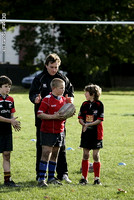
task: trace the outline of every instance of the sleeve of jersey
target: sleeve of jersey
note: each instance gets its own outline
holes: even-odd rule
[[[82,116],[83,110],[82,112],[83,108],[83,104],[80,108],[80,110],[78,114],[78,119],[83,119],[83,114]]]
[[[74,90],[73,86],[67,77],[66,78],[66,83],[65,94],[68,94],[69,97],[74,97]]]
[[[11,101],[12,99],[12,104],[11,113],[15,113],[16,112],[14,104],[14,99],[12,97]]]
[[[37,113],[37,115],[42,113],[46,113],[46,112],[48,109],[48,104],[47,99],[44,98],[42,101]]]
[[[101,120],[102,122],[104,119],[104,105],[101,103],[99,106],[98,111],[98,115],[97,119]]]
[[[39,89],[40,87],[40,83],[38,78],[36,77],[35,77],[32,83],[29,93],[29,98],[32,103],[34,103],[35,99],[38,93],[39,94],[40,93]]]

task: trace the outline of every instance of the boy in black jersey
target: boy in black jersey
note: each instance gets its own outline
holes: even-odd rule
[[[93,156],[94,164],[93,162],[94,176],[94,184],[98,184],[101,185],[100,178],[100,169],[101,165],[100,161],[99,150],[103,147],[102,143],[103,137],[103,128],[102,123],[104,116],[104,107],[102,102],[98,100],[101,94],[101,88],[97,85],[92,84],[85,87],[85,96],[87,100],[88,101],[83,102],[81,106],[80,111],[78,116],[79,122],[82,126],[82,130],[80,147],[84,148],[83,149],[82,169],[82,179],[80,180],[80,184],[87,184],[88,180],[87,178],[89,166],[89,159],[90,153],[89,155],[90,150],[93,150]]]
[[[20,122],[16,120],[17,118],[18,117],[14,117],[15,109],[14,105],[14,101],[12,97],[7,94],[9,94],[12,83],[12,81],[6,76],[0,76],[0,153],[4,154],[3,155],[3,160],[4,178],[4,184],[5,186],[18,187],[18,185],[16,185],[14,181],[11,180],[10,163],[10,156],[12,149],[13,151],[12,136],[12,129],[11,125],[12,125],[16,132],[20,130]]]

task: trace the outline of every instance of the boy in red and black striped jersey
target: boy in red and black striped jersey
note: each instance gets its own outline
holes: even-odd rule
[[[62,79],[56,78],[54,78],[51,82],[51,84],[52,92],[43,99],[39,108],[37,115],[42,120],[40,132],[40,140],[42,148],[42,154],[39,166],[39,172],[38,185],[42,187],[44,186],[47,187],[47,183],[59,184],[62,185],[62,183],[60,182],[54,177],[56,168],[57,160],[60,148],[62,145],[64,137],[65,121],[62,115],[58,112],[61,107],[65,104],[67,103],[68,99],[63,96],[62,96],[65,90],[65,83]],[[46,173],[48,167],[48,180],[46,183]]]
[[[9,94],[12,83],[12,81],[6,76],[0,76],[0,153],[4,154],[3,155],[3,160],[4,178],[4,185],[9,186],[15,187],[19,186],[15,184],[14,181],[11,180],[10,165],[10,156],[12,149],[13,151],[12,136],[12,125],[16,132],[20,130],[20,122],[16,120],[17,118],[18,117],[14,117],[15,109],[14,104],[14,100],[11,96],[7,95]]]
[[[92,84],[85,87],[85,96],[87,100],[88,101],[83,102],[81,106],[80,111],[78,116],[79,122],[82,126],[82,130],[80,147],[84,148],[83,149],[82,169],[82,179],[80,180],[80,184],[87,184],[88,182],[87,175],[88,177],[89,162],[90,150],[93,150],[93,156],[94,164],[93,162],[94,178],[94,184],[98,184],[101,185],[100,178],[100,168],[101,166],[99,152],[100,148],[103,148],[102,139],[103,141],[103,128],[102,123],[104,116],[104,108],[103,104],[99,99],[99,98],[101,94],[101,88],[97,85]]]

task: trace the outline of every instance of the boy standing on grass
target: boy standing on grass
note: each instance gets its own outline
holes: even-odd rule
[[[6,76],[0,76],[0,153],[4,154],[3,155],[3,160],[4,178],[4,185],[7,186],[16,187],[19,185],[16,185],[14,181],[11,179],[10,164],[10,156],[12,149],[13,151],[12,136],[12,125],[16,132],[20,130],[20,122],[16,120],[17,118],[18,117],[14,117],[15,110],[14,103],[14,99],[10,96],[8,95],[10,91],[12,83],[12,81]]]
[[[85,87],[85,96],[87,100],[88,101],[83,102],[81,106],[80,111],[78,116],[79,122],[82,126],[82,130],[80,147],[84,148],[83,149],[82,169],[82,177],[79,183],[83,185],[87,184],[88,182],[87,176],[88,176],[89,163],[89,159],[90,153],[89,155],[90,150],[93,150],[93,156],[94,164],[93,162],[94,176],[94,185],[99,184],[97,185],[102,185],[100,181],[100,168],[101,166],[99,152],[100,148],[103,148],[102,139],[103,141],[103,128],[102,123],[104,116],[104,108],[103,104],[99,99],[102,89],[97,85],[92,84]]]
[[[52,92],[43,99],[39,108],[37,115],[42,121],[40,132],[41,143],[42,147],[42,154],[39,167],[39,174],[38,185],[42,187],[43,186],[48,187],[47,183],[50,183],[62,185],[62,183],[57,180],[54,176],[56,168],[56,164],[59,151],[63,141],[64,135],[65,121],[62,116],[58,113],[59,109],[65,104],[68,103],[66,98],[62,96],[65,90],[65,83],[62,79],[56,78],[55,78],[51,81],[51,85]],[[46,183],[46,173],[48,167],[48,180]]]

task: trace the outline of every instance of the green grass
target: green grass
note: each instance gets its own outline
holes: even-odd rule
[[[123,91],[119,90],[117,91],[111,90],[102,93],[101,100],[104,104],[105,108],[104,135],[104,147],[100,152],[101,161],[102,165],[101,170],[101,181],[104,186],[93,186],[93,173],[88,173],[89,184],[85,186],[78,185],[79,180],[81,177],[80,170],[82,155],[82,149],[78,148],[80,143],[81,127],[78,122],[77,117],[81,103],[85,100],[83,92],[75,92],[75,99],[74,103],[77,111],[75,116],[72,118],[67,120],[66,129],[67,127],[66,147],[71,147],[75,150],[67,150],[67,156],[69,172],[69,176],[72,181],[72,184],[65,184],[62,186],[56,186],[50,185],[47,189],[37,187],[37,183],[35,180],[35,153],[36,155],[35,142],[30,140],[35,138],[34,116],[33,105],[28,98],[28,90],[17,91],[13,89],[11,95],[14,97],[16,109],[16,115],[21,120],[22,128],[21,132],[13,132],[14,142],[14,150],[11,155],[11,167],[12,177],[15,182],[20,184],[21,188],[7,188],[3,186],[3,180],[2,157],[0,157],[0,200],[41,200],[45,199],[54,200],[88,200],[86,199],[95,200],[113,200],[118,199],[120,200],[125,199],[129,200],[134,199],[134,157],[133,159],[134,151],[134,94],[133,90],[127,91],[129,90]],[[118,188],[124,189],[128,193],[118,193]],[[126,163],[126,166],[119,166],[120,161]],[[93,162],[92,157],[92,151],[91,154],[90,161]]]

